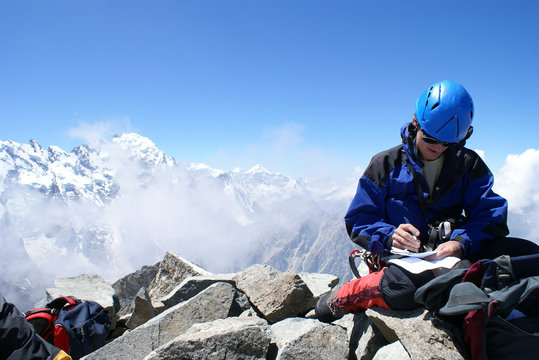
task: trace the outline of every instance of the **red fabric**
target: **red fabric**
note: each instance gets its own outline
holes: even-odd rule
[[[473,360],[484,360],[483,338],[484,330],[484,324],[486,316],[483,310],[475,310],[468,313],[465,318],[463,322],[464,340]]]
[[[38,319],[44,319],[49,325],[45,328],[40,330],[38,333],[42,338],[51,343],[53,342],[54,326],[53,325],[57,318],[57,315],[51,313],[50,309],[46,308],[40,308],[31,310],[26,313],[26,320],[31,323],[35,330],[36,325],[33,321],[38,321]]]
[[[64,327],[60,326],[61,325],[57,325],[55,326],[54,337],[54,346],[64,351],[69,354],[70,350],[70,344],[67,332]]]
[[[358,279],[353,280],[346,283],[340,288],[337,294],[337,299],[335,305],[351,313],[355,313],[360,312],[372,306],[377,306],[389,309],[389,307],[382,298],[379,289],[379,285],[385,268],[380,271],[372,273]]]
[[[477,286],[480,287],[485,270],[484,266],[479,262],[475,262],[467,271],[464,276],[462,282],[471,282]]]

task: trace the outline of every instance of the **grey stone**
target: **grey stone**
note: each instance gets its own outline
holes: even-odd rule
[[[277,353],[276,360],[309,359],[313,360],[342,359],[348,359],[349,345],[346,331],[343,327],[322,323],[314,319],[294,318],[288,318],[271,326],[273,337],[273,341],[277,348]]]
[[[184,334],[179,336],[148,355],[144,360],[167,360],[184,359],[217,360],[248,360],[265,359],[271,340],[271,332],[265,320],[255,317],[249,318],[234,318],[220,319],[212,322],[194,325]]]
[[[135,307],[134,300],[141,287],[142,288],[146,289],[155,277],[158,271],[159,263],[151,266],[144,266],[139,270],[125,276],[112,284],[120,303],[119,317],[132,313]]]
[[[286,318],[306,314],[312,307],[313,295],[303,280],[295,273],[288,271],[283,273],[267,265],[253,265],[244,271],[236,275],[234,278],[237,288],[244,292],[252,303],[258,310],[270,323],[274,323]]]
[[[120,337],[89,355],[84,359],[103,359],[132,360],[141,359],[151,352],[185,332],[195,323],[201,323],[238,315],[233,309],[240,306],[234,304],[239,292],[231,285],[227,283],[218,283],[211,286],[196,296],[169,309],[140,326]]]
[[[433,353],[435,358],[448,360],[452,359],[459,360],[466,358],[465,350],[457,346],[453,339],[453,335],[449,329],[444,328],[440,325],[432,325],[430,312],[422,308],[410,311],[392,311],[382,308],[374,307],[366,310],[366,314],[389,342],[392,343],[399,340],[410,356],[412,360],[425,359],[433,359]]]
[[[376,354],[372,360],[384,360],[388,359],[397,360],[409,360],[411,359],[409,355],[406,350],[398,340],[393,343],[385,346],[380,349]]]
[[[156,312],[152,305],[148,295],[145,288],[141,288],[136,296],[135,301],[135,306],[133,312],[130,317],[126,324],[129,329],[133,329],[148,321],[156,315]]]
[[[350,352],[359,360],[371,360],[380,348],[388,344],[388,342],[378,329],[374,325],[372,321],[363,312],[356,314],[348,314],[340,320],[333,322],[336,324],[345,327],[348,333],[350,344]]]
[[[304,281],[309,289],[313,295],[313,307],[320,296],[334,288],[339,282],[339,278],[335,276],[327,274],[313,273],[301,272],[298,274],[303,281]]]
[[[161,298],[161,302],[168,308],[173,306],[181,302],[188,300],[208,287],[218,282],[228,282],[234,285],[231,275],[223,276],[216,275],[211,277],[203,276],[187,277],[167,295]]]
[[[159,264],[158,272],[148,287],[148,293],[153,303],[159,301],[173,291],[175,287],[188,277],[195,276],[211,276],[211,273],[192,263],[184,259],[173,253],[167,252],[163,260]]]

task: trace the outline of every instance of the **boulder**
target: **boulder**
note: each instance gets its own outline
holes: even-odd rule
[[[313,295],[313,306],[321,295],[329,291],[335,287],[339,282],[339,278],[333,275],[316,273],[301,272],[298,274],[303,281],[304,281],[309,289]]]
[[[179,284],[188,277],[197,276],[211,276],[211,273],[171,252],[167,252],[163,260],[159,263],[159,267],[157,273],[147,289],[152,302],[160,302],[162,298],[168,296],[174,289]],[[159,305],[153,305],[158,307]]]
[[[265,359],[271,340],[271,331],[266,321],[256,317],[249,318],[234,318],[220,319],[206,323],[193,325],[185,334],[179,336],[148,355],[144,360],[164,360],[187,359],[214,360],[248,360]]]
[[[133,329],[148,321],[156,315],[156,312],[152,305],[146,290],[145,288],[141,288],[135,298],[134,305],[134,310],[126,324],[127,328]]]
[[[138,293],[130,300],[134,305],[132,313],[121,318],[113,334],[128,331],[118,338],[109,337],[109,343],[83,359],[224,359],[348,359],[352,360],[391,359],[467,359],[466,353],[460,346],[461,341],[454,341],[454,334],[437,321],[424,309],[409,311],[394,311],[374,307],[356,315],[349,314],[329,325],[306,317],[316,298],[336,285],[338,279],[330,275],[305,273],[281,272],[267,265],[254,265],[237,274],[214,275],[168,252],[148,288],[140,287]],[[65,279],[56,280],[57,288],[48,292],[49,297],[68,294],[95,301],[102,292],[95,283],[103,285],[104,281],[84,274],[76,280],[70,279],[69,286],[64,286]],[[132,293],[134,284],[143,283],[142,275],[132,274],[133,278],[124,280],[121,288],[124,294]],[[151,304],[160,304],[165,310],[157,316]],[[114,297],[109,285],[107,298]],[[151,289],[154,298],[148,296]]]
[[[356,314],[346,314],[343,318],[336,321],[332,324],[338,325],[346,329],[350,345],[350,358],[360,360],[371,360],[380,348],[388,344],[388,342],[385,338],[375,326],[371,320],[363,313]]]
[[[406,350],[398,340],[393,343],[385,346],[380,349],[372,359],[375,360],[384,360],[388,359],[401,360],[409,360],[411,359],[409,355]],[[441,359],[434,354],[429,357],[424,357],[430,359]]]
[[[273,334],[273,342],[275,343],[277,350],[276,360],[295,359],[327,360],[328,359],[348,359],[349,345],[346,331],[343,327],[322,323],[314,319],[296,318],[288,318],[271,326],[271,330]]]
[[[129,274],[112,284],[120,303],[120,307],[119,316],[127,315],[133,312],[135,304],[134,305],[134,300],[141,287],[142,288],[146,289],[155,277],[158,271],[159,263],[151,266],[143,266],[141,269]]]
[[[421,359],[431,359],[434,353],[437,359],[453,360],[461,360],[466,357],[465,351],[456,344],[453,340],[453,335],[450,330],[437,324],[436,327],[431,320],[431,315],[426,309],[422,308],[410,311],[394,311],[376,307],[366,309],[366,314],[389,342],[400,341],[412,360]]]
[[[218,282],[227,282],[233,284],[232,275],[216,275],[211,277],[205,276],[188,277],[179,284],[167,295],[160,299],[167,309],[181,302],[188,300],[210,286]]]
[[[295,273],[288,271],[283,273],[267,265],[253,265],[242,272],[237,274],[233,279],[236,283],[237,288],[245,293],[251,302],[266,319],[271,323],[275,323],[286,318],[301,315],[303,315],[313,307],[313,295],[303,280]]]
[[[242,296],[233,286],[227,283],[218,283],[211,286],[196,296],[169,309],[145,323],[85,357],[92,360],[105,359],[130,360],[143,359],[146,355],[187,331],[193,324],[206,322],[240,315],[241,305],[236,303],[236,299]]]

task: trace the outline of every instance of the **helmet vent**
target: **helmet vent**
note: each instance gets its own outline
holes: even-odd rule
[[[440,104],[438,101],[437,103],[436,103],[431,107],[431,111],[438,107]]]
[[[435,133],[439,133],[442,129],[454,119],[457,117],[455,115],[452,117],[441,126]],[[457,134],[458,132],[458,116],[457,118]]]

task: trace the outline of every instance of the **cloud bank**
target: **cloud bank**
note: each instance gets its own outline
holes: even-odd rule
[[[507,156],[505,163],[499,171],[495,172],[495,183],[494,190],[507,199],[509,204],[508,224],[511,232],[511,236],[522,237],[533,241],[539,244],[539,235],[535,228],[539,220],[539,149],[529,149],[521,154],[512,154]]]

